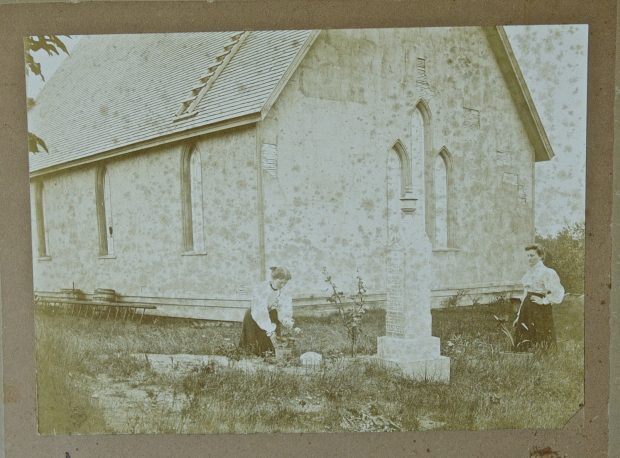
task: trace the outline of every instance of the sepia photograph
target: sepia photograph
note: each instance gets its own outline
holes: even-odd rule
[[[586,124],[588,28],[586,24],[520,26],[266,30],[94,35],[41,35],[24,37],[26,71],[38,432],[42,434],[172,434],[542,429],[562,429],[584,405],[584,299]]]

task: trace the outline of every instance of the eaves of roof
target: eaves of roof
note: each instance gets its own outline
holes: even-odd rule
[[[483,28],[501,71],[507,84],[512,97],[516,105],[522,122],[529,139],[534,148],[535,154],[535,161],[548,161],[554,157],[554,153],[522,73],[503,26]]]
[[[175,143],[200,136],[238,127],[250,125],[261,121],[261,117],[260,113],[247,113],[236,117],[217,122],[213,122],[209,124],[195,128],[167,135],[158,136],[138,142],[113,149],[106,150],[96,154],[80,157],[73,160],[57,164],[41,169],[30,172],[30,178],[34,178],[76,167],[94,163],[133,153],[140,151],[165,145],[171,145]]]

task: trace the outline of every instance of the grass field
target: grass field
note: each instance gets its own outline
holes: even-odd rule
[[[346,333],[337,316],[319,317],[298,317],[296,323],[303,331],[297,342],[297,353],[314,350],[324,355],[326,363],[322,370],[311,374],[296,374],[281,370],[247,373],[240,370],[206,365],[187,372],[162,373],[155,371],[144,354],[212,354],[239,357],[235,349],[240,330],[239,323],[213,323],[190,320],[151,318],[138,322],[76,317],[37,308],[36,317],[39,430],[44,434],[108,432],[151,433],[371,431],[533,428],[561,427],[578,409],[583,399],[583,297],[570,296],[554,310],[559,346],[552,352],[535,351],[531,357],[517,357],[504,352],[508,343],[492,316],[511,318],[513,306],[501,300],[491,304],[433,310],[433,334],[441,338],[442,354],[451,357],[451,383],[414,382],[365,358],[343,358],[349,348]],[[365,315],[359,353],[369,355],[376,352],[376,337],[384,334],[384,311],[372,310]]]

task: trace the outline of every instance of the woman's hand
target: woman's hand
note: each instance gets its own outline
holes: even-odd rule
[[[269,334],[268,335],[273,345],[275,346],[277,342],[277,336],[275,332],[275,331]]]
[[[545,304],[545,303],[544,299],[538,296],[532,295],[530,299],[533,303],[538,304]]]
[[[287,329],[292,330],[294,325],[294,324],[293,320],[289,319],[282,319],[281,322],[282,326]]]

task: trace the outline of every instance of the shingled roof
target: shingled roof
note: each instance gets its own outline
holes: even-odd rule
[[[317,36],[319,31],[288,30],[278,31],[227,32],[85,36],[44,87],[28,117],[29,130],[45,140],[50,153],[30,154],[31,177],[58,169],[203,133],[209,128],[215,130],[260,120],[264,115]],[[553,158],[553,152],[503,28],[489,27],[484,30],[517,107],[526,131],[534,147],[536,161]]]
[[[241,32],[227,32],[85,36],[42,90],[28,117],[28,128],[46,141],[50,153],[30,154],[30,172],[51,170],[56,166],[98,156],[102,153],[204,126],[261,112],[272,97],[294,62],[301,58],[317,34],[311,31],[257,31],[247,33],[233,60],[223,63],[228,47]],[[223,67],[198,104],[194,116],[176,119],[182,101],[192,96],[192,89],[199,85],[210,67],[219,64]]]

